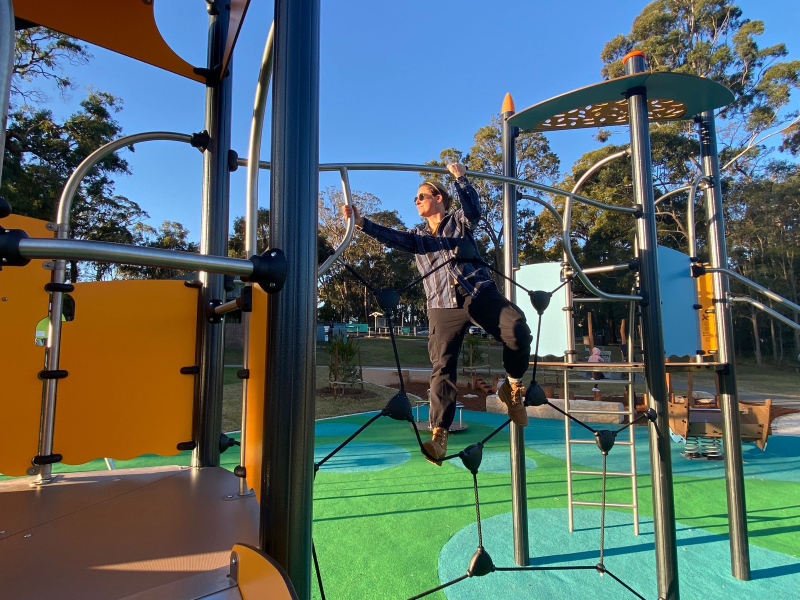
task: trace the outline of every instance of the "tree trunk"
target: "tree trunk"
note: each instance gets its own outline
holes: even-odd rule
[[[753,325],[754,347],[756,361],[758,365],[762,365],[763,361],[761,347],[758,325],[756,309],[753,307],[751,307],[751,315],[750,319]]]
[[[776,335],[775,319],[770,318],[770,329],[772,348],[773,356],[773,360],[776,365],[780,366],[779,352],[778,345],[778,339]],[[770,302],[770,307],[772,307],[772,302]]]

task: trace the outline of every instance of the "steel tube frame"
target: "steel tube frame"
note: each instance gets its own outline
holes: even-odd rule
[[[797,313],[800,313],[800,306],[745,277],[732,269],[708,267],[705,269],[707,273],[719,273],[724,274],[737,280],[749,287],[759,292],[774,301]]]
[[[257,82],[248,149],[248,161],[255,162],[260,160],[264,121],[266,112],[266,105],[273,67],[275,25],[273,20],[266,40]],[[259,198],[259,170],[248,170],[246,185],[245,250],[248,255],[258,254],[257,237]],[[242,380],[242,399],[240,449],[240,465],[245,467],[247,439],[247,420],[249,384],[248,377]],[[250,358],[249,353],[250,327],[251,313],[242,313],[243,335],[243,349],[242,360],[244,369],[249,369]],[[252,494],[245,476],[239,479],[239,496],[244,497]]]
[[[718,374],[722,419],[727,501],[732,574],[735,578],[746,581],[750,579],[749,549],[739,413],[733,340],[733,322],[731,310],[728,274],[718,270],[727,268],[728,262],[724,224],[724,220],[714,112],[708,111],[697,117],[700,152],[703,174],[711,178],[713,185],[709,188],[706,206],[707,210],[709,261],[712,268],[717,269],[713,274],[714,301],[716,309],[716,325],[718,340],[718,362],[729,365],[727,369]]]
[[[779,320],[790,327],[800,331],[800,323],[797,323],[760,302],[750,297],[732,297],[729,298],[730,302],[748,303],[765,312],[771,316]]]
[[[20,239],[19,247],[21,256],[32,259],[81,260],[147,266],[152,266],[188,270],[200,270],[220,274],[237,275],[246,277],[253,273],[253,264],[250,260],[200,254],[166,249],[143,247],[102,241],[37,238]]]
[[[355,222],[352,216],[347,221],[346,229],[344,238],[337,247],[332,255],[325,260],[318,270],[318,277],[323,276],[346,249],[352,240],[355,230]],[[348,169],[344,168],[339,169],[341,177],[341,182],[345,205],[352,206],[352,194],[349,179]]]
[[[623,264],[602,266],[585,268],[582,269],[582,272],[587,275],[621,271],[627,271],[632,270],[629,262],[628,264]]]
[[[673,487],[667,402],[666,373],[664,359],[664,342],[661,318],[661,304],[658,275],[656,221],[646,88],[633,88],[627,93],[630,127],[634,201],[641,207],[642,215],[637,224],[640,292],[645,301],[641,302],[643,347],[649,407],[657,411],[656,423],[650,423],[650,447],[652,482],[654,531],[658,592],[658,597],[667,600],[679,600],[679,589]],[[644,72],[646,68],[644,57],[640,55],[627,56],[625,64],[626,75]]]
[[[527,480],[525,460],[525,429],[512,422],[509,426],[513,543],[515,564],[527,567],[530,559],[528,525],[527,494]],[[511,283],[515,278],[515,267],[517,263],[517,209],[516,186],[506,180],[503,185],[503,271],[507,279],[504,286],[504,295],[513,304],[516,300],[516,287]],[[516,176],[516,153],[515,142],[518,130],[507,122],[515,112],[511,110],[502,113],[502,162],[504,177]]]
[[[300,600],[311,598],[313,467],[315,384],[314,356],[316,343],[317,241],[319,171],[319,104],[320,0],[275,0],[275,52],[273,86],[272,164],[270,210],[270,242],[285,252],[287,263],[287,277],[282,293],[269,296],[267,307],[266,377],[260,507],[259,548],[274,558],[287,572]]]
[[[6,130],[11,82],[13,74],[13,63],[15,51],[15,23],[13,5],[11,0],[0,0],[0,148],[5,149]],[[0,183],[2,180],[2,168],[0,168]]]
[[[127,146],[146,141],[175,141],[191,143],[191,136],[186,134],[158,131],[160,132],[145,132],[122,137],[105,144],[86,157],[69,177],[61,194],[57,211],[56,230],[57,241],[69,241],[70,217],[74,198],[82,180],[99,161],[109,154]],[[48,315],[49,319],[48,335],[45,351],[44,370],[58,370],[60,361],[60,349],[62,325],[61,316],[63,309],[63,292],[51,292]],[[48,379],[43,383],[42,406],[40,421],[39,455],[46,456],[53,453],[53,443],[58,379]],[[58,284],[66,283],[66,260],[55,260],[51,281]],[[52,471],[52,464],[32,467],[38,472],[37,483],[43,484],[51,481]],[[59,258],[53,254],[44,258]]]
[[[689,195],[687,207],[687,238],[688,242],[690,259],[693,261],[697,261],[696,221],[695,212],[695,202],[697,190],[700,184],[704,182],[709,185],[711,179],[705,175],[699,175],[689,187]]]

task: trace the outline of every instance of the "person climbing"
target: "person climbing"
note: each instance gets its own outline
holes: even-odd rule
[[[524,427],[529,419],[524,405],[525,389],[522,380],[530,360],[531,333],[522,311],[501,294],[485,267],[475,262],[455,261],[442,265],[454,258],[460,245],[468,245],[467,254],[479,255],[472,233],[481,216],[479,196],[466,177],[466,168],[460,164],[450,164],[446,167],[456,180],[455,191],[462,208],[449,213],[452,199],[444,184],[426,179],[419,187],[414,200],[419,216],[425,219],[427,226],[419,226],[409,231],[400,231],[380,225],[362,216],[355,206],[341,206],[345,220],[352,216],[361,231],[390,248],[415,254],[417,267],[422,275],[432,274],[424,279],[429,325],[429,355],[433,367],[430,382],[430,406],[429,415],[433,438],[423,443],[430,462],[439,465],[446,454],[449,428],[454,420],[457,394],[457,361],[466,330],[471,323],[477,325],[503,344],[503,363],[507,376],[497,392],[507,409],[512,422]]]

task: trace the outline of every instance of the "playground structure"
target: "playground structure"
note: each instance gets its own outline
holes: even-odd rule
[[[19,547],[21,533],[38,522],[44,506],[65,518],[66,507],[89,507],[101,492],[114,497],[122,490],[133,489],[128,499],[138,499],[135,529],[151,519],[151,531],[167,527],[182,551],[196,546],[203,535],[230,542],[231,566],[179,590],[180,582],[142,577],[119,586],[120,596],[151,592],[153,597],[198,597],[227,590],[244,598],[310,596],[313,464],[315,280],[336,261],[353,236],[353,221],[336,252],[318,269],[315,262],[318,171],[339,171],[346,202],[350,203],[349,172],[363,170],[447,172],[423,165],[359,164],[318,165],[319,2],[276,1],[276,31],[268,37],[257,89],[248,158],[239,159],[230,147],[231,78],[225,75],[249,1],[210,2],[209,61],[203,69],[184,64],[162,41],[152,18],[152,2],[120,1],[104,12],[50,0],[16,0],[2,0],[0,18],[4,33],[0,97],[7,104],[14,25],[42,24],[206,84],[207,118],[204,131],[193,134],[155,132],[123,137],[95,151],[72,175],[62,196],[55,225],[5,215],[0,224],[0,255],[11,301],[2,314],[4,329],[12,314],[14,343],[5,345],[3,359],[21,396],[42,398],[41,405],[24,404],[25,413],[2,414],[19,432],[2,447],[0,473],[33,477],[0,484],[0,503],[5,511],[19,516],[11,537],[3,540],[0,552],[17,573],[34,570],[41,560],[57,565],[38,585],[86,587],[90,577],[62,558],[78,548],[73,536],[45,546]],[[709,369],[719,373],[733,575],[742,580],[750,578],[735,373],[732,349],[728,276],[742,278],[727,269],[713,110],[733,100],[727,88],[689,75],[647,72],[643,55],[634,53],[626,59],[626,76],[560,96],[516,114],[509,103],[503,107],[505,177],[475,172],[469,176],[500,181],[505,185],[505,277],[514,280],[516,187],[566,196],[564,214],[534,197],[562,223],[565,253],[563,283],[578,277],[597,298],[641,307],[644,362],[621,367],[644,373],[652,422],[650,445],[659,598],[679,598],[666,388],[666,371]],[[80,180],[102,156],[132,144],[158,140],[188,143],[204,152],[203,236],[200,255],[68,239],[71,202]],[[697,119],[704,176],[690,186],[691,198],[705,182],[711,265],[686,264],[688,274],[711,274],[718,346],[714,360],[665,365],[648,120]],[[514,177],[514,127],[542,131],[630,123],[634,187],[633,206],[617,206]],[[155,315],[141,313],[150,294],[162,294],[156,313],[168,305],[188,333],[162,375],[132,378],[125,392],[137,398],[154,392],[139,385],[168,380],[175,387],[157,400],[174,399],[174,430],[154,432],[146,417],[157,407],[145,404],[122,412],[132,397],[121,393],[112,405],[92,377],[111,368],[94,369],[92,343],[98,335],[84,316],[111,303],[136,307],[136,329],[152,319],[154,331],[161,327]],[[629,214],[636,219],[639,289],[632,295],[611,295],[595,287],[570,253],[570,218],[572,201]],[[233,476],[219,468],[221,450],[222,319],[227,312],[245,307],[244,385],[241,461]],[[197,270],[201,275],[197,288],[178,282],[134,282],[66,283],[66,260],[88,260]],[[171,454],[191,448],[192,468],[171,472],[103,471],[88,481],[75,474],[53,476],[53,463],[79,464],[92,458],[125,459],[145,453]],[[510,428],[515,562],[523,568],[529,556],[525,490],[524,431]],[[226,258],[229,172],[237,165],[248,166],[246,260]],[[140,535],[132,544],[115,541],[111,512],[83,540],[98,553],[123,555],[134,545],[139,561],[159,556],[159,539]],[[258,183],[256,165],[271,169],[271,247],[260,256],[254,252]],[[259,153],[268,87],[273,80],[272,161],[260,162]],[[135,40],[107,35],[113,21],[124,21],[150,33]],[[49,327],[44,354],[34,354],[33,326],[48,311]],[[225,275],[248,280],[239,300],[224,303]],[[594,368],[575,361],[574,349],[557,368],[584,371]],[[408,420],[402,398],[385,409],[385,415]],[[127,351],[127,357],[109,356],[109,365],[130,363],[148,353]],[[93,433],[106,428],[110,438],[130,433],[123,449]],[[75,319],[62,322],[66,295],[75,298]],[[142,507],[162,504],[165,518],[157,519]],[[467,575],[484,575],[484,558]],[[178,528],[165,517],[187,514]],[[157,368],[154,361],[134,365],[145,372]],[[218,531],[189,534],[203,523]],[[516,287],[508,285],[505,292],[513,302]],[[51,262],[52,274],[37,266]],[[775,295],[746,280],[756,291]],[[130,339],[150,334],[133,330]],[[800,308],[779,297],[784,307]],[[593,272],[630,267],[601,267]],[[134,414],[143,424],[130,425]]]

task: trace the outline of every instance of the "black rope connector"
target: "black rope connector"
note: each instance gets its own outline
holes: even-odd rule
[[[203,130],[203,131],[196,133],[191,134],[190,139],[190,145],[195,148],[199,149],[201,152],[205,152],[208,147],[210,143],[210,135],[207,130]],[[202,75],[206,76],[205,74]]]
[[[385,289],[379,289],[375,290],[374,294],[378,303],[382,310],[387,311],[393,311],[399,305],[400,299],[400,295],[396,290],[387,288]]]
[[[253,271],[250,276],[240,278],[244,281],[256,283],[267,293],[272,293],[280,291],[285,283],[287,272],[287,262],[284,254],[282,250],[275,248],[265,250],[261,255],[252,255],[249,260],[253,263]]]
[[[645,412],[644,414],[647,419],[654,423],[656,422],[657,416],[657,412],[652,408],[648,408]]]
[[[483,443],[476,443],[478,444],[473,444],[462,450],[458,455],[467,470],[469,470],[473,475],[477,474],[482,461],[482,457]]]
[[[412,407],[409,399],[405,391],[401,391],[392,397],[382,411],[382,416],[387,416],[394,420],[405,421],[413,421]]]
[[[538,314],[542,315],[544,311],[548,308],[552,295],[550,292],[540,290],[528,292],[531,303]]]
[[[541,406],[547,404],[548,400],[543,388],[535,382],[532,382],[526,390],[524,404],[526,406]]]
[[[14,229],[8,230],[0,227],[0,267],[9,266],[25,266],[31,261],[21,255],[19,247],[21,240],[29,238],[28,234],[24,230]]]
[[[616,439],[617,432],[610,430],[599,430],[594,432],[596,444],[604,455],[607,455],[613,447]]]
[[[495,571],[495,566],[491,557],[483,546],[479,546],[471,558],[467,574],[471,577],[478,577],[486,575]]]
[[[237,440],[223,433],[224,434],[220,434],[219,445],[219,450],[221,454],[228,450],[228,449],[241,444]]]

